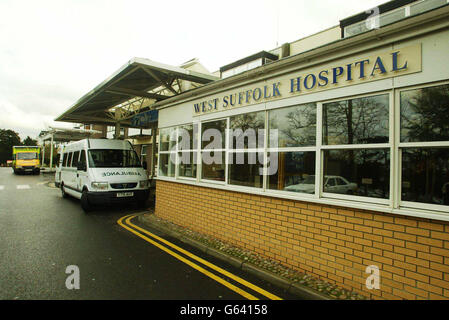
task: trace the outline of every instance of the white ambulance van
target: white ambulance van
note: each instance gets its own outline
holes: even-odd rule
[[[58,179],[63,198],[69,195],[81,200],[81,206],[86,213],[91,211],[93,205],[110,204],[129,202],[135,202],[141,206],[145,205],[149,195],[149,182],[146,171],[146,163],[142,166],[140,161],[130,142],[122,140],[96,139],[86,139],[65,145],[59,167]]]

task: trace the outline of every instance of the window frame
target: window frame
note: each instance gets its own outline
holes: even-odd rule
[[[260,104],[255,107],[234,109],[224,115],[210,115],[196,118],[190,123],[158,129],[177,128],[185,125],[198,124],[198,139],[197,148],[190,151],[197,152],[197,178],[182,177],[178,175],[179,164],[175,164],[175,175],[172,177],[160,175],[158,169],[158,179],[220,189],[272,197],[330,205],[378,211],[394,214],[444,220],[449,221],[448,206],[442,205],[428,204],[401,200],[402,178],[402,157],[401,148],[414,147],[449,147],[449,141],[427,142],[400,142],[400,93],[405,91],[449,84],[449,80],[445,80],[416,85],[410,85],[399,88],[392,88],[358,94],[345,95],[330,99],[322,99],[310,102],[309,100],[299,103],[297,99],[290,98],[279,102],[279,106],[273,107],[271,102]],[[269,112],[310,103],[314,103],[317,109],[316,114],[316,146],[275,148],[277,152],[315,152],[315,194],[310,194],[280,190],[269,189],[267,171],[267,156],[274,149],[268,145],[269,133]],[[388,199],[324,192],[324,151],[329,150],[352,150],[370,149],[389,149],[389,192]],[[366,97],[376,96],[384,94],[388,95],[389,110],[388,121],[388,142],[378,143],[343,145],[323,145],[323,104]],[[236,152],[261,152],[260,148],[229,150],[229,138],[230,118],[237,115],[250,113],[265,111],[265,127],[263,188],[234,185],[229,183],[229,155]],[[201,137],[203,123],[226,120],[225,149],[215,149],[225,153],[225,176],[224,181],[218,181],[202,178],[203,165],[202,158],[202,144]],[[178,151],[160,151],[160,140],[158,146],[158,155],[175,152],[178,159]]]
[[[158,143],[158,168],[157,177],[163,177],[169,179],[177,179],[177,166],[175,162],[175,171],[173,176],[163,175],[161,173],[161,155],[167,154],[169,158],[168,157],[168,161],[170,161],[171,155],[173,153],[175,153],[175,158],[177,162],[177,144],[176,142],[178,138],[177,137],[177,126],[171,126],[169,127],[159,128]],[[166,129],[174,129],[175,133],[175,143],[176,149],[175,151],[171,150],[170,151],[170,146],[171,132],[170,134],[168,150],[161,151],[161,147],[162,143],[161,141],[163,136],[162,131]]]
[[[319,173],[320,179],[319,183],[320,188],[319,193],[319,198],[326,198],[338,200],[345,200],[359,202],[366,202],[393,207],[394,199],[393,184],[394,172],[393,168],[394,164],[393,152],[394,130],[394,121],[395,107],[394,90],[383,90],[364,94],[347,96],[329,100],[320,101],[321,106],[318,111],[317,114],[320,124],[317,123],[317,130],[321,135],[317,141],[317,153],[318,151],[318,144],[320,145],[319,150],[321,156]],[[363,149],[369,150],[376,149],[389,149],[390,154],[389,183],[389,195],[388,199],[382,199],[378,198],[353,195],[347,195],[334,193],[324,192],[324,150],[361,150]],[[323,105],[326,104],[347,100],[357,99],[367,97],[381,96],[382,95],[388,95],[389,109],[389,113],[388,117],[389,123],[389,128],[388,132],[389,136],[388,143],[352,144],[328,145],[323,144],[322,130],[323,126]]]
[[[225,158],[226,162],[226,172],[225,179],[226,185],[242,189],[256,189],[265,191],[267,178],[266,172],[267,168],[266,164],[267,156],[266,152],[267,148],[268,137],[266,129],[267,129],[268,117],[268,110],[258,110],[249,112],[235,114],[227,117],[228,121],[226,139],[226,154]],[[231,118],[247,114],[251,114],[254,113],[264,113],[264,128],[265,132],[263,144],[263,148],[258,148],[258,142],[256,139],[256,148],[237,149],[237,148],[230,149],[230,143],[231,139],[230,135],[231,123]],[[255,153],[257,158],[256,163],[257,165],[258,157],[258,153],[263,152],[263,164],[262,187],[256,187],[244,186],[230,183],[230,158],[233,154],[240,153],[247,154],[251,153]],[[257,137],[258,132],[256,132]]]
[[[192,159],[194,158],[193,156],[198,152],[199,144],[200,144],[199,137],[199,130],[200,126],[198,122],[191,122],[193,123],[182,124],[177,126],[176,129],[176,159],[177,163],[175,173],[176,171],[176,178],[182,180],[184,180],[197,181],[198,175],[199,166],[198,161],[198,153],[196,159],[197,164],[193,163],[196,165],[196,176],[194,177],[183,176],[179,174],[179,169],[180,161],[179,154],[184,152],[193,153]],[[188,125],[192,125],[192,132],[195,133],[195,124],[197,127],[197,133],[196,141],[197,146],[196,150],[194,147],[195,143],[195,137],[194,137],[192,142],[193,142],[190,149],[184,149],[180,150],[178,149],[179,137],[179,129],[186,126],[190,126]]]
[[[319,129],[321,132],[321,127],[319,126],[322,122],[319,118],[319,109],[320,107],[318,102],[309,102],[300,104],[296,103],[278,108],[267,110],[266,121],[266,132],[265,153],[264,176],[264,180],[265,184],[264,191],[275,194],[281,195],[296,195],[300,198],[313,198],[318,199],[317,187],[317,183],[319,180],[319,170],[317,166],[318,160],[317,156],[318,154],[318,136],[321,137],[318,133]],[[284,190],[270,189],[268,180],[269,178],[266,174],[267,167],[268,153],[275,152],[281,153],[284,152],[315,152],[315,189],[313,194],[302,193],[298,192],[293,192]],[[268,138],[269,139],[271,127],[270,126],[270,112],[289,108],[298,107],[309,104],[315,104],[316,110],[316,119],[315,123],[316,141],[315,146],[282,147],[272,148],[269,144]]]
[[[407,201],[402,200],[402,150],[408,148],[437,148],[445,147],[449,148],[449,141],[434,141],[412,142],[400,142],[401,118],[401,93],[407,91],[422,89],[441,86],[449,85],[449,81],[437,81],[439,82],[434,82],[405,87],[404,88],[396,89],[395,101],[397,106],[397,111],[395,119],[395,151],[397,155],[396,170],[396,174],[395,178],[396,184],[396,191],[395,208],[402,209],[400,208],[415,210],[422,210],[443,213],[447,213],[449,210],[447,205],[432,204],[419,202]]]
[[[199,122],[199,128],[198,132],[199,136],[198,145],[198,155],[199,159],[197,171],[198,179],[201,182],[222,185],[227,185],[228,177],[228,158],[229,140],[228,142],[229,137],[230,117],[222,117]],[[202,175],[203,171],[203,167],[202,154],[204,150],[210,150],[208,149],[202,149],[202,134],[203,124],[213,122],[223,121],[224,120],[226,121],[226,125],[224,137],[225,141],[225,148],[213,149],[215,153],[216,152],[224,152],[225,166],[225,174],[224,181],[220,181],[208,179],[203,178]]]

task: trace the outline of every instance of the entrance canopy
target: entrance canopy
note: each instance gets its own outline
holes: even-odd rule
[[[76,129],[64,128],[60,128],[50,127],[49,130],[43,131],[39,134],[38,140],[42,146],[46,141],[50,140],[53,142],[61,143],[65,142],[76,141],[91,137],[96,134],[100,134],[103,132],[96,130]]]
[[[50,141],[50,158],[49,171],[52,172],[53,170],[53,147],[54,143],[61,143],[80,140],[91,137],[96,134],[101,134],[101,131],[94,130],[78,129],[60,128],[50,127],[49,129],[41,132],[38,138],[38,144],[43,148],[42,155],[42,167],[46,166],[45,165],[45,147],[46,141]]]
[[[143,111],[149,110],[154,103],[202,85],[220,79],[212,75],[187,69],[188,67],[199,63],[193,60],[180,67],[171,66],[140,58],[134,58],[117,71],[111,76],[85,95],[55,120],[69,122],[114,125],[119,122],[124,126],[131,126],[130,118]]]

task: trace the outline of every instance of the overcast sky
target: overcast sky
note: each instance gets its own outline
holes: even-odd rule
[[[0,0],[0,129],[14,129],[23,139],[28,135],[34,138],[47,126],[73,127],[73,124],[52,121],[80,98],[134,57],[140,57],[171,65],[177,65],[196,57],[211,73],[222,66],[262,50],[270,50],[286,42],[290,42],[339,24],[340,20],[357,13],[368,10],[388,0],[262,0],[192,1],[76,0],[70,1],[64,0],[46,1]]]

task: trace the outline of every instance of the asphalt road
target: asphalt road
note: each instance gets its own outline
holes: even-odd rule
[[[118,225],[117,220],[125,215],[140,212],[137,208],[129,206],[101,208],[88,215],[84,214],[78,200],[72,198],[64,199],[58,189],[47,186],[52,176],[14,175],[11,168],[0,168],[0,299],[133,299],[194,300],[238,300],[246,298],[166,253]],[[177,244],[211,262],[284,299],[297,299],[261,280],[203,254],[188,246],[176,243],[176,239],[169,239]],[[67,290],[66,279],[72,274],[66,274],[66,268],[71,265],[78,266],[80,273],[80,289]]]

